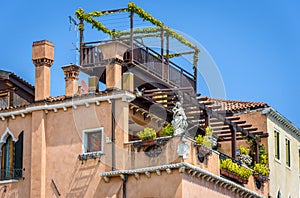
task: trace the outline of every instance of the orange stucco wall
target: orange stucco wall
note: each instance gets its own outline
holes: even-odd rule
[[[219,176],[219,157],[217,152],[213,152],[203,164],[198,161],[195,148],[192,141],[186,140],[189,147],[189,154],[185,160],[177,155],[177,147],[181,137],[174,137],[162,146],[162,151],[158,157],[147,157],[142,149],[138,151],[132,144],[124,144],[128,139],[128,126],[129,112],[128,103],[119,99],[115,101],[116,110],[113,116],[112,114],[112,105],[109,101],[102,102],[98,105],[91,103],[87,105],[81,105],[76,108],[68,107],[65,111],[61,108],[56,111],[50,109],[48,113],[41,110],[26,114],[24,118],[17,115],[15,119],[9,118],[0,121],[0,137],[8,127],[16,138],[20,132],[24,131],[23,157],[24,177],[16,183],[0,184],[0,186],[7,185],[6,197],[58,197],[55,185],[62,197],[100,197],[104,195],[110,197],[121,197],[123,192],[123,181],[118,177],[114,177],[107,183],[100,177],[99,173],[112,170],[112,115],[115,120],[116,139],[115,143],[116,157],[115,169],[133,169],[182,162],[186,162]],[[129,176],[127,183],[127,197],[197,197],[199,191],[210,197],[218,196],[222,191],[224,197],[233,195],[225,189],[220,189],[212,183],[205,182],[198,178],[189,176],[185,173],[180,173],[175,168],[170,175],[163,170],[160,176],[152,172],[150,178],[143,174],[137,180],[133,175]],[[99,159],[91,159],[84,161],[78,160],[78,155],[82,153],[82,130],[104,127],[104,155]],[[266,195],[265,192],[255,190],[253,177],[246,186],[250,189]]]

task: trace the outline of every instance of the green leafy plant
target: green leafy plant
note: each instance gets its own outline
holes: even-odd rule
[[[212,128],[209,126],[207,127],[206,127],[205,131],[206,129],[206,136],[212,136],[213,132]]]
[[[206,135],[204,136],[200,134],[199,135],[195,137],[195,140],[197,144],[202,145],[208,148],[210,148],[212,146],[211,137],[213,133],[212,129],[209,125],[205,130],[206,130]]]
[[[210,148],[211,146],[211,142],[208,138],[207,136],[203,136],[199,134],[199,135],[195,137],[195,140],[197,144],[205,146],[205,147]]]
[[[150,14],[141,8],[137,6],[132,2],[128,2],[128,8],[119,10],[118,12],[131,12],[136,14],[144,20],[147,21],[151,22],[152,24],[156,26],[157,27],[137,30],[134,30],[134,33],[140,33],[151,32],[151,33],[164,30],[169,36],[174,38],[176,39],[183,44],[195,50],[194,56],[193,67],[195,70],[197,67],[198,58],[200,50],[200,49],[181,35],[167,26],[165,26],[162,22],[155,18]],[[129,31],[116,31],[108,29],[107,27],[100,22],[94,19],[93,17],[100,17],[105,15],[117,13],[115,12],[104,12],[96,11],[87,13],[86,14],[82,8],[78,8],[75,13],[76,16],[82,23],[79,24],[79,30],[82,31],[84,30],[84,26],[83,21],[85,21],[91,24],[93,29],[94,28],[95,28],[105,33],[109,34],[112,38],[119,37],[123,35],[129,34]]]
[[[265,146],[262,144],[260,144],[259,147],[259,162],[264,165],[268,164],[267,163],[267,154]]]
[[[254,169],[254,171],[264,176],[268,176],[269,174],[269,167],[266,165],[260,163],[256,163],[258,164],[255,164]]]
[[[225,169],[229,171],[238,175],[243,178],[248,179],[252,173],[253,172],[249,169],[245,167],[241,166],[240,166],[236,163],[235,163],[229,158],[228,158],[224,160],[221,160],[220,164],[220,168],[223,169]]]
[[[252,172],[251,170],[245,167],[241,166],[239,167],[239,171],[238,175],[239,175],[243,178],[247,179],[251,176]]]
[[[165,126],[163,127],[162,128],[162,129],[160,133],[159,132],[160,137],[171,136],[173,135],[174,131],[173,125],[169,123]]]
[[[249,149],[242,145],[240,147],[240,154],[248,155],[249,153]]]
[[[147,140],[151,140],[156,139],[156,131],[152,128],[147,127],[145,128],[144,129],[144,130],[137,133],[137,136],[143,141]]]

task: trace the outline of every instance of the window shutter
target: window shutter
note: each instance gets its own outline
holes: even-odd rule
[[[17,178],[22,178],[22,173],[23,163],[22,165],[23,159],[23,131],[19,134],[18,140],[15,144],[15,150],[14,148],[15,153],[14,158],[14,177]]]

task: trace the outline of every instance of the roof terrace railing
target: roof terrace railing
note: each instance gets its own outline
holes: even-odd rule
[[[134,40],[133,61],[135,65],[140,67],[155,76],[159,78],[163,81],[169,83],[173,87],[192,87],[195,89],[196,85],[196,81],[194,76],[190,73],[173,62],[164,60],[161,59],[161,55],[154,50],[146,46],[140,42],[136,40]],[[81,65],[84,67],[95,67],[99,65],[103,61],[103,57],[101,52],[98,47],[102,42],[93,42],[91,43],[86,43],[82,48],[82,61]],[[125,64],[126,63],[130,62],[131,52],[130,48],[123,56]],[[125,39],[121,39],[118,41],[128,44]]]

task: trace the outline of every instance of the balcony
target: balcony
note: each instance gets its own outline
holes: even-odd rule
[[[80,31],[80,64],[82,67],[82,71],[90,75],[97,76],[101,82],[105,83],[105,67],[109,61],[103,50],[103,46],[111,42],[117,42],[127,49],[120,53],[118,48],[108,48],[111,52],[115,50],[122,62],[122,72],[130,71],[135,74],[136,82],[137,87],[148,82],[160,84],[151,88],[174,88],[191,87],[196,91],[197,70],[198,56],[200,49],[193,43],[177,32],[164,25],[164,23],[156,19],[141,8],[130,2],[127,8],[122,8],[114,10],[96,11],[87,13],[81,8],[76,11],[76,15],[80,22],[77,27]],[[93,28],[97,29],[101,32],[110,36],[111,40],[107,40],[87,42],[83,41],[84,31],[88,30],[84,23],[90,23]]]
[[[148,81],[158,82],[162,84],[166,87],[177,88],[190,87],[195,90],[196,86],[196,79],[194,75],[179,66],[173,62],[164,58],[162,59],[160,54],[145,45],[137,40],[134,40],[134,48],[135,49],[131,50],[129,42],[124,39],[118,39],[120,40],[103,41],[88,43],[84,43],[82,50],[82,60],[81,65],[82,67],[82,71],[90,75],[99,75],[100,81],[105,83],[105,66],[107,65],[107,61],[104,57],[101,48],[103,49],[105,44],[112,42],[119,42],[123,46],[127,46],[127,49],[123,55],[121,54],[123,61],[124,59],[123,66],[124,66],[123,73],[129,70],[136,75],[140,82],[136,82],[136,84],[143,84],[143,79],[148,78]],[[133,62],[131,62],[131,55],[133,59]]]

